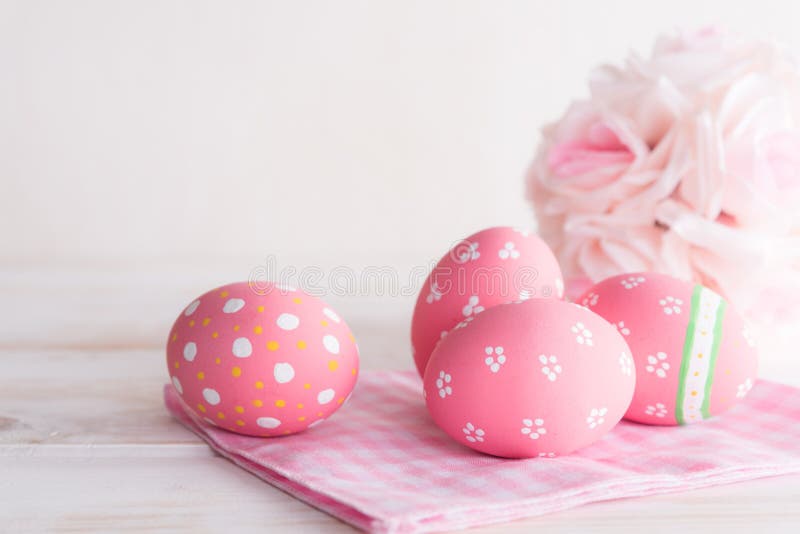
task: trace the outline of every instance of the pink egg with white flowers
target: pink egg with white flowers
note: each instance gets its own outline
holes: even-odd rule
[[[620,333],[599,316],[579,306],[554,299],[533,299],[524,302],[498,305],[483,312],[472,321],[454,329],[438,344],[429,361],[424,378],[424,394],[428,411],[437,425],[458,442],[483,453],[510,458],[549,457],[566,454],[595,442],[613,428],[628,408],[634,389],[636,378],[633,360]]]
[[[636,362],[637,386],[631,405],[625,417],[630,420],[655,425],[675,425],[699,422],[725,411],[747,395],[757,376],[757,350],[743,320],[720,295],[708,288],[658,273],[630,273],[605,279],[588,290],[578,302],[612,323],[624,337]]]
[[[555,256],[541,238],[527,230],[508,227],[494,227],[483,230],[457,242],[436,265],[424,283],[417,300],[412,319],[411,336],[413,354],[418,373],[423,376],[429,358],[437,344],[454,327],[462,321],[469,322],[484,310],[499,304],[534,298],[562,298],[564,289],[563,278]]]
[[[262,282],[241,282],[223,286],[210,291],[191,302],[180,314],[171,329],[167,343],[167,363],[172,383],[184,406],[208,423],[237,433],[256,436],[277,436],[295,433],[320,423],[341,407],[355,386],[359,366],[358,349],[352,333],[342,318],[321,300],[302,291]]]

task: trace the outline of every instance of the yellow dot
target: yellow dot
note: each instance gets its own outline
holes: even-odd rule
[[[180,363],[179,361],[175,361],[174,364],[174,368],[177,369],[180,367]]]
[[[305,420],[307,418],[304,416],[300,416],[302,417],[298,417],[298,421],[302,421],[301,422]]]
[[[336,371],[338,368],[338,361],[334,360],[330,360],[328,363],[328,369],[331,371]]]
[[[240,325],[235,325],[233,328],[234,331],[238,331],[240,329]]]
[[[221,362],[221,358],[217,357],[216,359],[215,357],[215,364],[219,365]]]
[[[296,405],[298,409],[302,409],[304,408],[304,404],[303,403],[299,403]]]
[[[285,405],[286,404],[284,400],[280,400],[280,399],[275,401],[275,405],[276,407],[283,408]]]
[[[262,326],[258,325],[254,327],[253,330],[256,335],[258,335],[262,334],[263,330]]]
[[[195,321],[194,320],[190,320],[188,323],[189,327],[193,327],[195,325]]]
[[[212,333],[212,338],[216,339],[217,337],[218,339],[219,333],[215,331],[215,332]]]
[[[203,320],[202,325],[204,326],[208,326],[209,323],[210,325],[211,319],[207,317]]]
[[[302,302],[301,298],[298,297],[296,297],[292,299],[295,304],[301,304]]]
[[[238,367],[233,367],[231,371],[233,377],[237,377],[241,376],[242,372],[240,368],[237,366]]]
[[[258,306],[257,308],[257,312],[262,313],[263,313],[264,309],[264,306]]]
[[[328,326],[328,322],[326,320],[322,320],[321,323],[321,324],[323,327],[327,327]]]
[[[197,377],[199,380],[203,380],[205,377],[204,372],[201,371],[197,373]]]
[[[173,342],[176,341],[177,337],[177,335],[178,334],[174,333],[171,338],[172,343]]]
[[[261,407],[263,406],[263,402],[259,399],[256,399],[252,401],[252,404],[256,407]]]
[[[696,396],[697,395],[697,391],[692,391],[691,394],[692,396]]]
[[[305,383],[303,387],[305,388],[303,389],[307,389],[307,390],[311,388],[311,384],[309,383]]]
[[[217,413],[217,417],[220,419],[224,419],[225,418],[225,414],[221,411]]]
[[[234,407],[234,409],[235,411],[240,414],[244,412],[244,408],[242,406],[238,406],[238,405]]]
[[[262,381],[258,381],[255,383],[255,387],[258,389],[262,389],[264,388],[264,384]]]
[[[226,291],[221,291],[220,293],[220,297],[223,298],[227,297],[229,293]]]
[[[267,349],[271,351],[275,351],[277,350],[279,346],[277,342],[275,341],[269,341],[266,346],[267,346]]]
[[[197,406],[198,410],[204,413],[206,412],[206,409],[204,405],[202,404],[198,404]]]
[[[306,342],[303,340],[299,340],[297,343],[297,348],[302,350],[306,348],[307,346]]]
[[[239,419],[235,422],[237,426],[244,426],[245,424],[243,420]]]

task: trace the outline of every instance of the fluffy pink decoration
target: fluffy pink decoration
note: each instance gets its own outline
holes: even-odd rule
[[[543,142],[527,177],[529,196],[535,206],[541,234],[555,250],[566,276],[597,280],[623,272],[652,270],[698,281],[724,294],[740,311],[762,323],[796,308],[800,298],[800,73],[795,62],[782,50],[770,43],[745,41],[713,28],[659,39],[649,60],[632,55],[623,67],[603,66],[591,73],[589,100],[574,102],[559,121],[543,129]]]

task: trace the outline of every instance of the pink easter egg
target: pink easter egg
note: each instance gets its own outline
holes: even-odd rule
[[[633,393],[636,378],[633,360],[621,335],[601,317],[579,306],[554,299],[534,299],[524,302],[498,305],[483,312],[471,322],[455,328],[438,345],[431,356],[424,378],[424,394],[428,410],[436,424],[458,442],[484,453],[509,458],[548,457],[566,454],[595,442],[615,426],[627,409]]]
[[[470,321],[482,311],[498,304],[533,298],[562,298],[564,289],[563,279],[558,263],[549,247],[536,235],[526,230],[507,227],[493,227],[478,232],[455,244],[445,256],[441,258],[426,280],[418,297],[412,318],[411,337],[414,360],[419,374],[423,377],[429,357],[437,344],[451,329],[462,321]]]
[[[256,436],[275,436],[296,433],[319,423],[331,415],[345,402],[355,385],[359,368],[358,348],[350,330],[341,317],[321,300],[302,291],[273,284],[240,282],[227,285],[211,290],[190,303],[176,319],[167,342],[167,363],[172,382],[184,405],[209,423],[237,433]]]
[[[632,403],[625,416],[628,420],[657,425],[674,425],[698,422],[725,411],[747,394],[757,376],[757,352],[743,320],[724,299],[710,289],[665,275],[653,273],[631,273],[605,279],[588,290],[578,302],[611,322],[626,339],[636,363],[637,383]]]

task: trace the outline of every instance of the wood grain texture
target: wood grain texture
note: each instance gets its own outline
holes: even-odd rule
[[[19,532],[61,531],[68,532],[151,531],[238,532],[349,532],[353,529],[262,482],[214,454],[200,440],[169,417],[162,406],[161,389],[166,377],[161,349],[29,349],[0,350],[0,531]],[[677,494],[600,503],[542,517],[475,530],[479,532],[607,532],[675,531],[686,532],[745,532],[761,527],[770,532],[795,531],[800,524],[800,476],[786,476]],[[375,321],[353,326],[362,331],[365,368],[405,368],[410,361],[404,351],[405,329]]]

